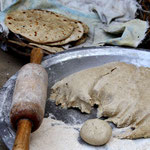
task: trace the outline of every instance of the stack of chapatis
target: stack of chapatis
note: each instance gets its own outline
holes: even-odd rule
[[[71,19],[59,14],[50,11],[42,10],[22,10],[20,11],[14,11],[10,13],[8,13],[5,19],[5,23],[9,30],[15,34],[19,35],[28,41],[30,45],[44,49],[53,53],[58,52],[63,50],[62,46],[67,44],[69,43],[73,45],[78,45],[82,43],[86,40],[89,29],[87,25],[80,21]]]

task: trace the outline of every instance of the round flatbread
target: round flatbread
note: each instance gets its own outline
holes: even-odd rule
[[[84,33],[87,34],[88,34],[89,30],[89,28],[85,23],[81,22],[80,22],[82,25],[84,29]]]
[[[74,29],[74,26],[72,25],[70,20],[66,17],[49,11],[43,10],[25,10],[23,11],[15,11],[10,13],[6,16],[5,23],[8,28],[13,32],[21,35],[27,39],[34,42],[43,44],[51,42],[55,42],[60,41],[65,39],[71,35]]]
[[[81,23],[84,29],[84,33],[87,34],[88,34],[89,30],[89,27],[84,23],[80,21],[78,21],[74,19],[69,19],[72,21]]]
[[[84,29],[81,23],[77,21],[72,21],[72,25],[74,26],[74,30],[70,36],[71,37],[69,37],[64,40],[57,42],[47,44],[53,46],[59,45],[63,45],[73,41],[77,41],[78,40],[82,38],[80,37],[82,37],[84,33]]]
[[[84,43],[87,39],[88,35],[87,34],[83,34],[83,37],[82,35],[81,39],[78,40],[71,43],[73,46],[77,46]]]
[[[61,47],[52,47],[44,45],[42,45],[34,43],[29,43],[29,45],[32,45],[43,49],[51,53],[56,53],[64,51],[65,50]]]

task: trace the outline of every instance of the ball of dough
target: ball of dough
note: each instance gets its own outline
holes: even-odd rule
[[[99,145],[103,145],[107,143],[111,137],[112,133],[112,129],[108,123],[102,120],[98,119],[89,119],[91,120],[87,120],[83,125],[80,131],[80,135],[83,140],[89,144],[98,146]]]

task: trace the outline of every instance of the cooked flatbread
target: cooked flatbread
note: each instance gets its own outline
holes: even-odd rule
[[[89,27],[84,23],[79,21],[82,25],[84,29],[84,34],[88,34],[89,30]]]
[[[108,117],[107,121],[113,122],[118,127],[130,127],[130,130],[126,130],[125,132],[117,136],[120,138],[124,138],[133,139],[142,138],[142,137],[146,138],[150,137],[150,76],[150,68],[139,67],[129,64],[117,62],[113,63],[109,63],[102,66],[85,70],[74,74],[69,76],[58,82],[52,87],[51,95],[51,99],[55,101],[57,105],[58,104],[62,104],[60,105],[65,108],[71,107],[75,107],[79,108],[83,112],[91,113],[91,108],[94,104],[98,104],[98,118],[103,116]]]
[[[37,44],[33,43],[29,43],[29,44],[43,49],[51,53],[56,53],[64,51],[65,50],[61,47],[52,47],[44,45]]]
[[[46,44],[44,43],[55,42],[60,41],[65,39],[71,35],[74,29],[74,27],[71,23],[71,22],[67,17],[57,14],[56,13],[44,10],[23,10],[21,11],[15,11],[8,14],[7,15],[5,21],[6,26],[13,32],[21,35],[27,39],[34,42],[39,43]]]
[[[63,45],[73,41],[77,41],[77,40],[81,39],[84,33],[84,29],[81,23],[76,21],[72,21],[72,25],[74,26],[74,30],[70,36],[64,40],[52,43],[47,44],[53,46],[59,45]]]
[[[74,22],[78,22],[81,23],[84,29],[84,33],[87,34],[88,34],[89,30],[89,27],[84,23],[80,21],[73,19],[69,19]]]
[[[81,39],[78,40],[71,43],[71,45],[76,46],[81,44],[85,42],[87,38],[88,35],[87,34],[83,34],[83,37],[82,35]]]

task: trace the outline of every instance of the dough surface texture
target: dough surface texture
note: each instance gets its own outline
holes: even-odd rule
[[[107,143],[111,137],[112,133],[112,130],[109,124],[106,122],[102,120],[98,119],[89,119],[91,120],[87,120],[83,125],[80,131],[80,135],[83,140],[89,144],[97,146],[99,145],[103,145]]]
[[[98,118],[103,116],[108,117],[107,121],[112,122],[118,127],[130,127],[131,130],[127,130],[119,135],[117,136],[120,138],[124,138],[133,139],[142,138],[142,137],[146,138],[150,137],[150,91],[150,69],[143,67],[136,67],[135,65],[118,62],[114,62],[99,66],[101,67],[92,68],[78,72],[69,76],[58,82],[52,87],[50,99],[55,101],[57,105],[60,104],[64,108],[75,107],[79,108],[83,112],[90,113],[91,109],[94,104],[98,104],[98,110],[97,114]]]

